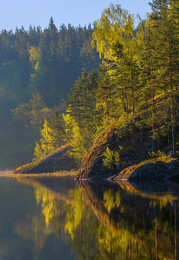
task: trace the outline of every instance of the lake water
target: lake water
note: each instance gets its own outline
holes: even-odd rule
[[[178,214],[179,202],[179,184],[174,183],[170,184],[153,185],[143,184],[116,183],[110,184],[108,182],[94,185],[87,183],[79,183],[75,181],[70,177],[59,178],[19,179],[4,178],[0,177],[0,260],[44,260],[89,259],[93,260],[132,259],[179,259],[179,233],[178,226],[179,218]]]

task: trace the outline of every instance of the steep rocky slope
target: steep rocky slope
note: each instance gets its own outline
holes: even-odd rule
[[[140,138],[139,134],[131,136],[130,132],[124,136],[126,137],[121,136],[117,130],[114,123],[112,124],[102,133],[98,137],[91,148],[88,154],[86,154],[83,160],[81,169],[80,169],[78,174],[77,179],[98,179],[107,178],[117,173],[121,170],[128,166],[133,164],[134,161],[141,160],[146,157],[148,153],[145,144],[140,143]],[[118,152],[120,157],[120,161],[116,166],[115,164],[110,168],[105,167],[103,159],[105,158],[104,153],[107,147],[113,152]]]
[[[30,163],[20,167],[15,170],[14,173],[28,174],[29,173],[49,173],[57,171],[69,171],[73,169],[77,169],[78,167],[75,161],[69,156],[68,152],[72,149],[70,145],[68,144],[65,145],[59,148],[53,153],[40,160],[39,161]]]

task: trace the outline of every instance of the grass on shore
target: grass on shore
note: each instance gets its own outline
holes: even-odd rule
[[[76,171],[72,171],[68,172],[65,171],[61,172],[45,173],[36,173],[24,174],[9,172],[0,172],[0,177],[18,178],[22,178],[26,177],[31,178],[36,178],[53,177],[59,177],[72,176],[76,176],[78,172]]]

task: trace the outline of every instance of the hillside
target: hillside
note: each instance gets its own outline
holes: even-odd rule
[[[84,70],[88,72],[98,67],[100,62],[96,51],[92,49],[90,44],[92,37],[93,29],[91,25],[87,27],[74,27],[69,24],[67,28],[63,23],[58,29],[51,17],[48,27],[43,30],[39,27],[29,27],[28,32],[22,28],[17,28],[15,32],[3,30],[0,33],[0,144],[1,148],[0,155],[0,169],[7,168],[12,168],[32,160],[33,152],[35,145],[35,141],[39,139],[39,126],[42,127],[42,123],[31,124],[28,117],[14,116],[12,110],[16,108],[20,105],[20,111],[24,108],[24,104],[29,103],[34,93],[38,93],[41,97],[44,103],[45,107],[52,108],[60,106],[64,107],[64,100],[67,100],[67,96],[75,82]],[[36,106],[38,111],[38,103]]]

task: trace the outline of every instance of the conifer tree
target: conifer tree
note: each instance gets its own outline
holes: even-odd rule
[[[73,157],[79,163],[87,151],[86,146],[86,141],[83,134],[80,131],[80,129],[77,123],[74,119],[71,112],[71,108],[70,104],[66,112],[66,113],[63,114],[64,125],[64,129],[66,134],[65,140],[72,146],[72,150],[70,153],[71,157]]]
[[[178,104],[177,103],[176,97],[178,94],[178,52],[179,42],[177,34],[178,28],[178,18],[176,17],[177,7],[177,2],[175,1],[161,0],[163,1],[155,0],[150,3],[152,9],[152,13],[150,17],[152,24],[152,29],[157,31],[156,46],[156,54],[157,60],[158,70],[155,71],[158,83],[162,89],[166,97],[166,101],[165,103],[167,108],[169,103],[170,109],[170,126],[172,134],[172,141],[173,145],[172,152],[175,157],[176,155],[176,138],[175,129],[177,121],[176,120],[176,112]]]
[[[93,119],[93,111],[95,107],[96,101],[95,93],[97,88],[97,75],[95,71],[91,71],[87,76],[87,72],[82,72],[82,76],[77,80],[72,89],[72,94],[69,98],[68,104],[69,103],[71,107],[71,111],[72,115],[78,124],[78,125],[80,129],[89,128],[89,124],[92,123]]]

